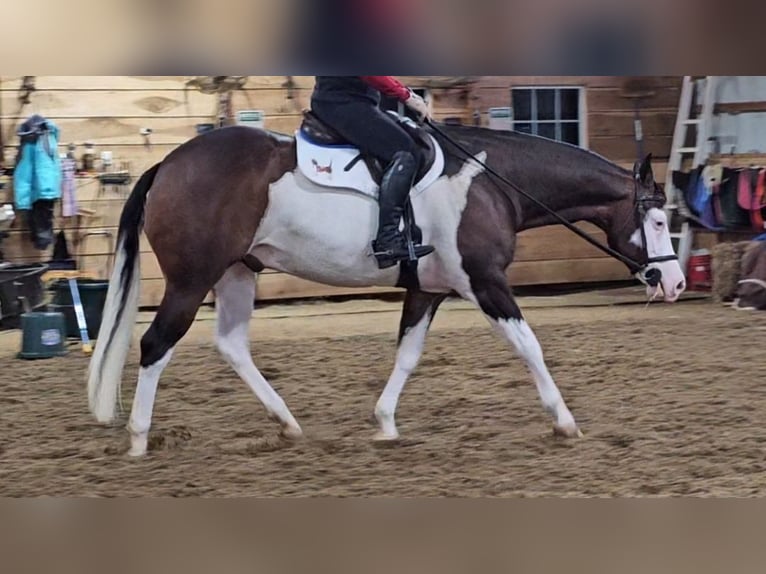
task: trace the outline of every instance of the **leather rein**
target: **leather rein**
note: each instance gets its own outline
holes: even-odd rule
[[[568,229],[608,255],[624,263],[641,282],[652,287],[658,286],[661,280],[662,272],[658,267],[648,267],[653,263],[678,260],[677,254],[653,257],[649,257],[646,233],[644,223],[647,211],[653,207],[664,207],[664,202],[654,195],[639,195],[639,184],[637,175],[634,181],[634,211],[638,227],[641,232],[643,247],[647,255],[646,263],[642,264],[601,243],[586,233],[562,216],[476,158],[460,144],[445,133],[430,120],[426,120],[427,125],[466,156],[480,165],[489,173],[548,213]],[[505,188],[500,187],[507,199],[513,203],[513,199]]]

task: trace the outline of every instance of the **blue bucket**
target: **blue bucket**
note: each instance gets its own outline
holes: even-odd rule
[[[22,336],[22,347],[18,357],[24,359],[46,359],[66,355],[65,345],[66,335],[65,319],[63,313],[33,312],[21,314]]]

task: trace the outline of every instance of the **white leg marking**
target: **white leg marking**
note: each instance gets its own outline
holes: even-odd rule
[[[152,415],[158,383],[162,372],[170,361],[174,350],[172,347],[161,359],[149,366],[140,368],[138,381],[134,397],[132,409],[128,427],[131,439],[131,448],[128,454],[133,457],[143,456],[147,450],[148,435],[151,424]]]
[[[228,270],[215,288],[217,313],[216,324],[216,341],[219,351],[225,359],[251,389],[264,406],[271,417],[277,419],[282,426],[282,433],[289,438],[297,438],[302,435],[302,431],[283,399],[264,378],[253,362],[249,346],[249,325],[255,293],[255,274],[243,265],[238,264]]]
[[[571,437],[582,436],[572,415],[565,403],[558,388],[549,372],[544,360],[542,349],[536,336],[525,320],[509,319],[500,321],[490,320],[497,331],[513,345],[519,355],[526,363],[534,378],[543,406],[555,419],[554,430],[559,434]]]
[[[374,440],[394,440],[399,437],[395,422],[395,412],[400,395],[409,377],[421,358],[430,321],[433,312],[429,310],[415,326],[406,331],[398,348],[395,366],[383,391],[376,405],[375,414],[380,425],[380,429]]]

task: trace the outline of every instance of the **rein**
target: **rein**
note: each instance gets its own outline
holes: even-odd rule
[[[480,165],[487,171],[509,187],[528,199],[552,216],[568,229],[608,255],[620,261],[629,267],[630,271],[646,284],[655,288],[661,280],[661,271],[657,268],[647,268],[650,263],[660,262],[678,259],[677,255],[672,255],[648,258],[646,265],[642,265],[636,261],[599,242],[563,217],[475,157],[460,144],[444,132],[431,121],[426,119],[428,126],[459,150],[469,159],[473,160]],[[647,251],[648,257],[648,246],[643,221],[639,223],[644,247]],[[644,203],[656,201],[649,197],[637,198],[635,202],[645,210]],[[513,204],[513,198],[508,194],[507,190],[501,187],[501,189],[508,200]]]

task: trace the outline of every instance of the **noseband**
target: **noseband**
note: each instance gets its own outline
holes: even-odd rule
[[[654,208],[663,209],[666,199],[664,194],[656,183],[654,184],[655,194],[641,194],[638,175],[634,178],[634,213],[637,226],[640,230],[643,248],[646,255],[646,263],[642,266],[632,269],[631,272],[643,283],[651,287],[657,287],[660,283],[662,276],[661,269],[649,266],[653,263],[659,263],[679,259],[677,254],[666,255],[651,257],[649,255],[645,226],[646,217],[649,210]]]

